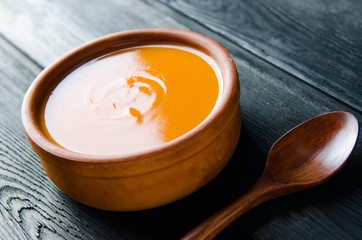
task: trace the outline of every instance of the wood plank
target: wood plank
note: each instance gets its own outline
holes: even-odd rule
[[[328,94],[342,101],[357,110],[362,112],[362,82],[359,78],[362,74],[362,19],[361,15],[362,9],[362,2],[357,0],[347,0],[330,3],[310,0],[306,1],[236,1],[232,0],[222,1],[204,1],[160,0],[164,4],[204,25],[279,68],[316,87]]]
[[[206,217],[246,190],[254,181],[262,169],[268,149],[275,140],[289,128],[314,115],[333,110],[351,110],[348,106],[330,97],[322,91],[302,82],[296,77],[242,48],[238,44],[168,6],[160,5],[156,10],[152,2],[148,5],[138,1],[112,1],[104,3],[91,2],[86,6],[78,1],[55,1],[51,4],[46,1],[14,1],[1,1],[0,16],[5,16],[0,25],[0,33],[16,47],[2,39],[0,43],[0,93],[0,210],[3,217],[0,227],[0,236],[26,238],[135,239],[176,239]],[[204,189],[178,202],[159,208],[145,211],[125,213],[112,213],[88,208],[69,199],[53,186],[42,171],[36,156],[30,148],[21,127],[20,116],[21,99],[33,78],[40,70],[39,66],[45,66],[65,52],[78,45],[93,38],[115,31],[138,27],[158,27],[162,26],[184,28],[200,32],[217,40],[231,52],[236,62],[242,87],[241,106],[243,114],[243,124],[242,137],[235,155],[224,171]],[[321,239],[329,239],[338,236],[355,239],[360,235],[362,194],[360,172],[361,140],[359,145],[346,168],[328,183],[316,189],[277,200],[257,208],[238,220],[217,239],[237,239],[244,238],[267,239],[273,238],[304,239],[317,236]],[[361,119],[360,113],[353,111],[357,116]],[[13,23],[12,28],[3,26]]]
[[[1,18],[0,25],[0,33],[7,39],[14,44],[31,59],[39,65],[45,67],[67,52],[78,46],[96,38],[104,35],[124,30],[160,26],[166,27],[185,28],[185,26],[172,20],[172,16],[160,15],[160,12],[139,1],[135,2],[130,0],[124,1],[109,1],[107,4],[100,1],[89,1],[85,4],[84,2],[67,0],[63,1],[43,1],[39,0],[31,1],[16,0],[12,1],[0,0],[0,14]]]
[[[97,239],[109,239],[114,236],[114,230],[105,225],[99,224],[99,218],[89,215],[77,207],[78,204],[65,196],[52,184],[43,171],[39,161],[29,145],[22,127],[20,112],[22,99],[29,84],[40,71],[38,67],[3,39],[0,38],[0,93],[0,105],[1,109],[0,113],[0,214],[1,218],[0,225],[0,239],[32,239],[36,238],[55,239],[59,238],[72,239],[93,239],[94,233],[99,233],[95,226],[101,226],[102,230]],[[120,233],[120,236],[127,236],[127,233]]]
[[[250,105],[254,102],[260,102],[266,106],[258,106],[267,111],[277,111],[267,120],[267,124],[273,123],[275,116],[280,116],[279,111],[287,113],[294,112],[288,98],[278,92],[278,88],[274,87],[273,91],[269,91],[269,87],[265,85],[276,86],[286,84],[280,83],[276,79],[281,71],[277,68],[268,67],[271,75],[270,81],[267,75],[255,80],[254,73],[249,74],[248,78],[243,77],[246,68],[255,67],[254,71],[259,71],[260,66],[269,64],[259,61],[255,63],[260,65],[250,66],[249,59],[254,56],[236,43],[214,32],[207,29],[202,25],[169,8],[156,5],[160,12],[142,2],[124,1],[111,2],[107,6],[101,3],[94,2],[85,5],[78,1],[55,1],[51,3],[44,1],[28,1],[16,0],[4,2],[0,15],[4,16],[4,21],[0,21],[0,32],[4,35],[35,62],[44,67],[66,52],[79,45],[94,38],[120,30],[141,27],[171,27],[188,29],[200,32],[215,39],[227,48],[239,63],[238,68],[245,96],[241,103]],[[268,97],[274,94],[280,95],[276,99],[284,101],[284,109],[275,109],[271,108],[269,99],[260,99],[260,97]],[[298,123],[299,116],[295,116],[295,121],[286,127],[292,126]],[[288,91],[288,86],[294,84],[292,79],[284,88]],[[307,101],[314,98],[309,94],[310,98],[305,100]],[[314,102],[317,110],[319,103]],[[314,113],[323,112],[322,108]],[[305,117],[314,116],[313,112]],[[251,111],[261,111],[256,108]],[[24,41],[23,34],[27,36]],[[260,94],[263,90],[268,92]],[[294,95],[299,95],[297,90]],[[298,80],[300,78],[289,78]],[[150,22],[149,19],[156,19]],[[304,110],[300,113],[304,115]],[[273,139],[267,143],[272,143]]]

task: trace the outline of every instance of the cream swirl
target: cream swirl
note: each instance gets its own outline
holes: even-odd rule
[[[116,77],[105,84],[102,80],[93,83],[84,96],[84,99],[87,106],[91,108],[94,113],[109,119],[132,118],[136,118],[137,122],[141,122],[144,115],[158,105],[163,96],[166,94],[166,86],[164,83],[163,76],[154,70],[144,69],[125,76]]]

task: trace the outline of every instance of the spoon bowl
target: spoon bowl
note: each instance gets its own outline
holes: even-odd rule
[[[181,239],[187,240],[196,239],[212,239],[232,222],[244,213],[256,206],[271,199],[316,186],[324,182],[334,175],[347,161],[357,142],[359,131],[359,126],[357,118],[353,114],[343,111],[338,111],[321,115],[313,118],[299,125],[288,132],[279,139],[272,147],[269,153],[265,169],[260,177],[254,185],[243,195],[226,207],[206,220]]]
[[[340,169],[346,162],[355,145],[358,135],[359,129],[358,122],[355,116],[350,113],[341,111],[339,112],[334,112],[315,117],[299,125],[288,132],[277,141],[272,147],[269,153],[266,167],[274,177],[281,181],[294,184],[317,185],[325,181]]]

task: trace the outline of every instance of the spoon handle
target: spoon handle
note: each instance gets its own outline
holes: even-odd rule
[[[266,201],[276,197],[283,194],[278,194],[278,191],[274,191],[277,184],[275,184],[274,180],[265,176],[267,175],[263,175],[247,192],[237,199],[232,203],[210,217],[200,224],[190,232],[181,239],[184,240],[205,240],[212,239],[232,222],[240,216],[253,208],[258,205]]]

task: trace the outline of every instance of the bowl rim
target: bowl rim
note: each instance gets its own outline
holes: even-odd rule
[[[193,144],[202,133],[206,131],[211,124],[216,120],[221,118],[226,109],[231,105],[235,98],[235,94],[238,94],[239,84],[237,71],[233,60],[229,53],[218,43],[212,39],[199,33],[194,32],[187,30],[168,28],[146,28],[123,31],[107,35],[88,42],[72,50],[56,60],[42,71],[34,80],[31,84],[26,93],[23,100],[21,113],[23,125],[28,138],[41,149],[51,155],[56,156],[63,160],[82,163],[104,164],[133,161],[137,159],[144,159],[149,156],[155,156],[161,154],[170,155],[178,146]],[[115,43],[114,47],[119,50],[122,49],[123,43],[119,41],[125,38],[130,38],[140,36],[157,36],[161,39],[157,42],[170,42],[182,44],[195,48],[205,53],[213,59],[221,71],[223,84],[222,96],[220,96],[219,103],[215,105],[211,113],[198,125],[190,131],[171,141],[158,145],[146,150],[134,152],[126,154],[104,155],[97,155],[74,152],[64,148],[50,141],[44,134],[40,128],[37,114],[32,109],[35,105],[33,100],[41,94],[37,90],[40,86],[46,82],[47,77],[75,56],[80,56],[95,47],[99,47],[98,55],[101,50],[101,44],[107,42]],[[147,44],[147,40],[128,42],[134,46]],[[80,65],[88,61],[97,57],[94,53],[90,59],[83,57],[83,61]],[[64,79],[64,76],[58,78]],[[237,96],[238,101],[240,96]]]

